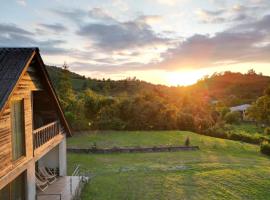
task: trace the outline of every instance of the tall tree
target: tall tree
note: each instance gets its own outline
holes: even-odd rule
[[[70,110],[72,106],[75,101],[75,97],[71,82],[71,80],[69,74],[69,68],[65,62],[62,68],[63,68],[63,73],[61,73],[61,74],[57,89],[58,89],[58,94],[60,99],[61,105],[62,105],[64,110]]]
[[[270,86],[265,90],[264,95],[264,96],[258,98],[252,105],[248,110],[248,116],[252,119],[256,120],[256,122],[268,124],[269,126],[270,122]]]

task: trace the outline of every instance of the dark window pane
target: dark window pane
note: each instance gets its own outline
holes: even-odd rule
[[[24,174],[22,174],[11,183],[11,200],[25,200],[25,179]]]
[[[25,130],[24,123],[24,111],[23,100],[18,100],[20,101],[13,101],[11,105],[11,112],[12,132],[12,146],[13,160],[16,160],[25,154],[25,145],[24,138],[25,140],[24,131]]]
[[[10,200],[10,185],[7,185],[6,187],[1,190],[0,191],[0,199],[3,200]]]

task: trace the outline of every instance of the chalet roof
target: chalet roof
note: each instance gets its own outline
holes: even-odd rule
[[[7,100],[10,93],[15,85],[28,61],[32,55],[35,50],[38,50],[35,48],[0,48],[0,101],[0,106],[1,110]]]
[[[34,56],[37,56],[39,61],[42,73],[47,81],[48,84],[59,111],[61,120],[63,122],[66,129],[69,135],[71,134],[69,127],[66,121],[58,99],[56,94],[53,88],[47,71],[45,66],[39,53],[39,48],[0,48],[0,116],[2,112],[17,83],[26,67],[28,67]]]

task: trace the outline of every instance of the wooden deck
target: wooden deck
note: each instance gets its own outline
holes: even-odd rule
[[[66,176],[64,177],[58,177],[57,181],[56,181],[51,185],[43,192],[38,190],[37,193],[37,200],[72,200],[72,198],[74,195],[76,190],[79,186],[79,180],[80,180],[78,176]],[[72,183],[72,188],[71,185],[71,181]],[[72,178],[72,182],[71,180]]]

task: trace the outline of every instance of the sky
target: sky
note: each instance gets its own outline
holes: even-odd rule
[[[231,71],[246,73],[251,68],[266,75],[270,75],[270,0],[122,0],[0,0],[0,46],[9,47],[25,47],[32,46],[39,47],[45,64],[61,67],[66,61],[71,71],[93,78],[108,78],[116,80],[131,77],[158,84],[173,85],[185,85],[192,84],[204,76],[213,74],[214,72]]]

